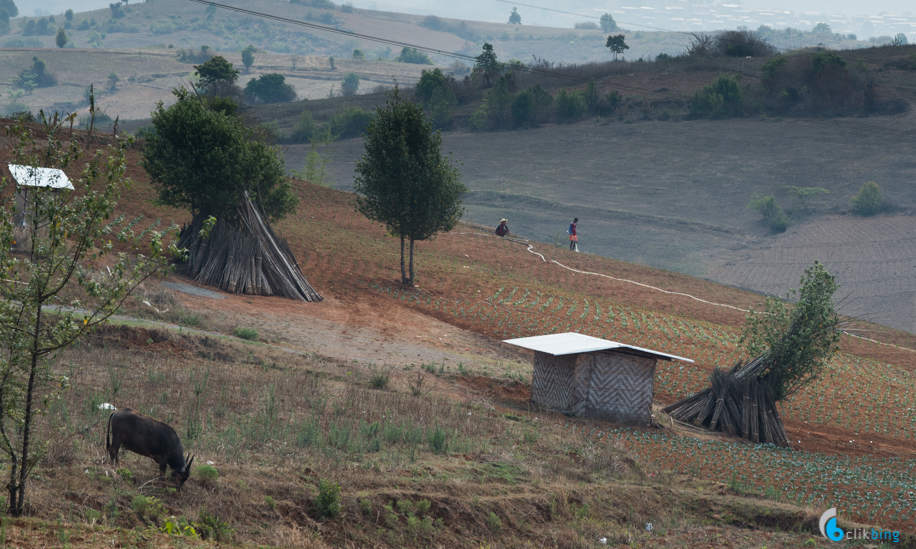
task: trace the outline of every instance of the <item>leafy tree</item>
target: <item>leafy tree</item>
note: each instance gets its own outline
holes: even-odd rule
[[[446,83],[447,77],[442,73],[441,69],[437,68],[431,71],[423,70],[420,79],[416,85],[415,97],[425,104],[429,103],[433,93],[437,88]]]
[[[256,102],[265,104],[289,102],[295,101],[297,97],[295,92],[291,86],[285,82],[285,76],[275,73],[269,74],[264,74],[257,78],[252,78],[245,87],[245,93]]]
[[[818,377],[829,360],[837,351],[840,338],[838,313],[834,309],[833,295],[839,286],[834,277],[819,262],[815,261],[814,265],[806,269],[800,281],[800,290],[790,290],[785,300],[767,297],[763,311],[752,311],[747,315],[746,322],[739,344],[751,357],[764,355],[769,366],[759,377],[769,386],[776,401],[783,400],[812,380]],[[793,307],[788,302],[798,298]]]
[[[284,165],[279,152],[259,139],[255,131],[246,127],[237,117],[211,109],[204,99],[184,89],[174,91],[179,101],[167,108],[160,102],[153,113],[152,122],[154,131],[145,144],[141,163],[158,189],[158,202],[165,205],[190,208],[192,215],[200,213],[218,218],[234,218],[237,206],[245,191],[258,200],[262,209],[271,220],[278,220],[295,211],[298,201],[285,177]]]
[[[341,90],[344,96],[351,96],[356,94],[358,90],[360,84],[360,80],[359,76],[355,73],[348,73],[344,79],[341,84]]]
[[[600,27],[603,32],[608,33],[619,30],[618,26],[612,15],[608,13],[606,13],[600,17]]]
[[[65,19],[68,21],[72,21],[74,16],[74,13],[72,9],[68,9],[65,13]]]
[[[14,156],[16,164],[33,167],[51,167],[81,174],[73,183],[75,191],[37,188],[30,191],[25,226],[14,226],[15,204],[12,180],[2,179],[4,201],[0,207],[0,269],[4,273],[0,291],[0,452],[5,455],[9,475],[7,503],[9,515],[20,517],[25,509],[27,480],[46,453],[40,423],[50,402],[69,386],[67,377],[56,375],[52,366],[59,351],[67,347],[114,314],[134,288],[153,273],[164,272],[172,257],[181,253],[173,244],[179,229],[174,225],[161,232],[155,223],[140,231],[139,219],[130,222],[113,215],[121,193],[132,184],[126,176],[125,150],[131,145],[128,139],[114,139],[110,146],[87,159],[77,140],[61,140],[67,118],[51,123],[43,130],[48,136],[40,140],[21,124],[11,129],[16,145]],[[11,249],[23,233],[27,239],[19,243],[26,254],[12,254]],[[111,267],[102,272],[88,264],[101,260]]]
[[[19,14],[18,8],[13,0],[0,0],[0,10],[5,10],[8,14],[10,18],[16,18]]]
[[[395,89],[389,93],[385,108],[379,107],[367,130],[364,155],[357,161],[354,187],[357,194],[356,209],[369,219],[383,223],[391,234],[400,237],[402,283],[412,285],[414,281],[414,241],[429,239],[441,231],[449,231],[458,223],[464,211],[461,196],[467,191],[459,178],[459,173],[448,157],[443,157],[441,150],[441,133],[435,131],[420,106],[401,97],[399,90]],[[409,268],[405,266],[405,241],[409,241]]]
[[[397,59],[398,62],[405,63],[432,65],[434,64],[430,58],[425,53],[421,52],[414,48],[405,47],[401,51]]]
[[[492,44],[488,43],[484,43],[482,47],[482,53],[476,57],[474,71],[482,77],[485,81],[486,86],[490,85],[491,79],[499,75],[501,68],[494,50]]]
[[[908,45],[908,39],[904,33],[898,33],[891,42],[891,46],[901,46]]]
[[[113,3],[109,4],[110,9],[112,13],[111,17],[115,19],[121,18],[125,17],[125,13],[122,8],[123,4],[122,2]]]
[[[201,85],[208,87],[218,82],[234,83],[239,77],[239,71],[233,68],[233,65],[221,56],[214,56],[202,64],[194,66],[195,72],[200,78]]]
[[[606,42],[606,47],[609,48],[614,55],[615,61],[620,53],[621,54],[630,47],[625,42],[625,35],[620,34],[618,35],[609,35]]]
[[[522,20],[520,14],[517,13],[517,8],[513,7],[508,22],[509,24],[520,25],[522,24]]]
[[[107,79],[107,87],[108,91],[113,92],[117,90],[117,86],[120,81],[119,77],[115,72],[111,72]]]
[[[365,60],[366,58],[365,54],[362,50],[358,49],[353,49],[352,59],[357,60]]]
[[[453,120],[455,108],[458,104],[457,98],[453,90],[447,84],[443,84],[434,90],[428,103],[431,118],[434,124],[439,127],[446,127],[450,125]]]
[[[862,187],[858,193],[851,198],[851,202],[854,213],[861,216],[872,216],[882,211],[886,206],[885,200],[877,183],[873,182],[868,182]]]
[[[701,91],[696,92],[690,106],[691,116],[707,116],[711,118],[723,118],[731,116],[739,116],[743,114],[744,94],[738,84],[737,76],[722,75],[713,83],[703,87]]]
[[[832,30],[828,23],[819,22],[813,27],[811,32],[814,34],[832,34]]]
[[[35,88],[50,87],[57,85],[57,78],[49,72],[47,65],[44,61],[33,56],[33,63],[32,67],[21,71],[16,81],[16,85],[29,91]]]
[[[246,71],[247,73],[253,64],[254,60],[254,54],[256,49],[253,45],[249,45],[241,51],[241,58]]]
[[[69,39],[66,33],[63,28],[59,28],[55,40],[56,44],[58,48],[62,48],[68,43]]]

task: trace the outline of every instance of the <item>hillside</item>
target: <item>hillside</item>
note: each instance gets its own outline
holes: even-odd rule
[[[294,180],[302,205],[298,214],[276,226],[290,244],[310,282],[327,298],[322,304],[201,292],[178,273],[166,281],[149,281],[124,311],[126,317],[60,356],[57,365],[74,386],[50,411],[44,434],[61,434],[32,483],[33,517],[50,522],[57,538],[92,545],[77,523],[122,528],[122,540],[159,527],[172,514],[243,543],[289,546],[516,546],[591,547],[603,536],[613,546],[671,547],[758,546],[762,538],[769,547],[828,546],[817,530],[817,516],[829,506],[839,507],[843,523],[905,531],[915,515],[909,469],[916,453],[916,434],[913,430],[916,336],[860,323],[862,333],[906,349],[843,336],[842,349],[824,377],[780,405],[793,448],[758,447],[675,429],[657,412],[658,428],[638,429],[570,418],[530,407],[530,356],[498,343],[500,339],[554,331],[576,331],[692,358],[697,364],[661,363],[657,372],[655,395],[658,406],[705,387],[708,372],[739,358],[736,343],[745,308],[760,303],[756,294],[671,272],[533,243],[533,247],[497,238],[468,224],[418,247],[418,287],[397,285],[397,242],[379,227],[354,214],[351,195]],[[153,462],[127,453],[120,475],[104,462],[101,401],[137,408],[173,423],[201,463],[213,462],[218,478],[198,472],[178,495],[155,483]],[[137,183],[118,208],[123,213],[185,222],[185,213],[151,206],[154,195],[132,151],[128,170]],[[328,479],[342,488],[343,517],[323,518],[315,497]],[[19,520],[15,532],[43,527]],[[230,336],[242,332],[254,343]]]

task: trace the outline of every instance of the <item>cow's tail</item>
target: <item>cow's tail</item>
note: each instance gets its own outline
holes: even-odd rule
[[[106,430],[106,450],[109,450],[111,445],[110,440],[110,428],[111,418],[114,414],[116,412],[112,412],[109,416],[107,423]]]

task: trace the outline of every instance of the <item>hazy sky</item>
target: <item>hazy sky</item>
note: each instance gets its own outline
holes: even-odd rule
[[[358,7],[427,14],[436,14],[448,17],[499,22],[506,22],[513,5],[493,0],[465,0],[459,3],[452,0],[349,0]],[[861,14],[877,15],[883,12],[898,14],[909,12],[916,14],[916,2],[899,0],[874,0],[867,2],[852,0],[744,0],[746,7],[790,10],[796,12],[809,11],[851,15]],[[542,6],[585,14],[595,14],[596,19],[606,9],[622,5],[676,5],[687,0],[594,0],[570,0],[561,2],[546,0],[525,0],[523,4]],[[35,16],[37,10],[54,14],[70,8],[77,12],[106,8],[111,0],[16,0],[21,15]],[[570,21],[584,19],[580,17],[551,14],[528,7],[517,6],[526,24],[537,24],[547,26],[570,26]],[[238,0],[214,0],[220,2],[243,4]],[[739,3],[741,0],[718,0],[724,3]],[[702,4],[705,0],[688,0]]]

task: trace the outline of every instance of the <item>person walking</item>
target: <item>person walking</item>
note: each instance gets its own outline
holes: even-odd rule
[[[494,232],[499,236],[504,237],[510,233],[509,229],[507,225],[507,219],[503,218],[498,226]]]
[[[568,229],[568,233],[570,237],[570,250],[578,252],[577,239],[577,226],[578,218],[574,218],[574,221],[570,225]]]

